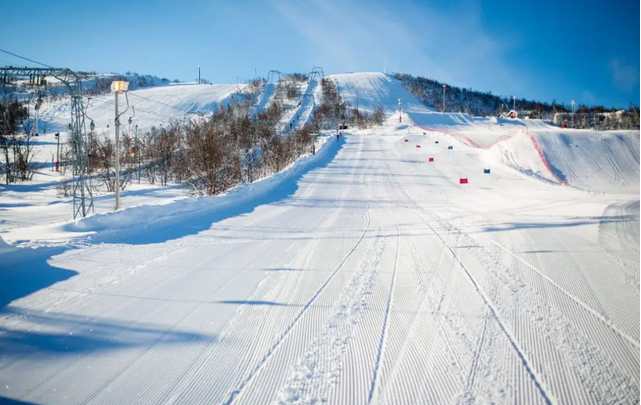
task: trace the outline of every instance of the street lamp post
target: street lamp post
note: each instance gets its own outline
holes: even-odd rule
[[[110,89],[114,92],[115,100],[115,118],[114,122],[115,126],[115,210],[120,209],[120,160],[119,156],[120,152],[119,131],[120,124],[119,119],[120,115],[125,113],[119,113],[118,108],[118,96],[120,92],[127,93],[129,83],[125,81],[113,81]],[[127,108],[129,107],[129,103],[127,99]]]
[[[575,101],[573,100],[571,100],[572,112],[572,128],[573,130],[575,126],[574,121],[574,109]]]
[[[198,65],[198,84],[202,83],[201,82],[201,67],[202,66]]]

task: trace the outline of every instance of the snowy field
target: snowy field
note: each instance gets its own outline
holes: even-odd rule
[[[639,403],[639,131],[597,132],[561,129],[536,120],[506,121],[436,113],[421,105],[389,76],[372,73],[334,75],[343,96],[351,102],[357,92],[361,109],[382,106],[390,115],[383,127],[349,132],[339,141],[330,136],[315,156],[305,156],[285,171],[251,185],[243,185],[224,196],[194,198],[172,188],[133,188],[123,199],[126,209],[73,222],[63,216],[69,202],[56,200],[44,176],[34,184],[0,189],[0,334],[0,402],[43,404],[273,404],[421,404],[426,403],[629,404]],[[399,97],[407,107],[401,124],[394,112]],[[220,90],[216,103],[230,94]],[[314,108],[301,102],[301,113]]]

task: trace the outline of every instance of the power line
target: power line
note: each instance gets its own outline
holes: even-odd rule
[[[155,100],[142,96],[133,93],[129,93],[129,95],[143,99],[160,104],[174,109],[185,114],[189,112],[191,112],[190,111],[177,108],[177,107]]]
[[[52,66],[39,62],[29,58],[24,57],[14,53],[1,49],[0,48],[0,52],[4,52],[5,53],[19,58],[25,60],[50,68],[54,69]]]
[[[4,59],[0,59],[0,61],[10,64],[11,64],[12,67],[14,63],[15,65],[15,62],[12,62]],[[26,65],[18,64],[16,64],[16,67],[27,67]]]
[[[136,108],[136,112],[139,112],[164,118],[170,121],[174,120],[178,120],[179,119],[175,117],[171,117],[139,108]],[[111,111],[113,109],[106,107],[106,105],[115,106],[115,102],[110,100],[107,100],[101,104],[97,105],[94,105],[93,108],[99,108],[97,109],[107,110]]]

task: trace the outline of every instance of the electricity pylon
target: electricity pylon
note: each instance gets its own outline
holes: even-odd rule
[[[64,83],[68,88],[71,100],[71,119],[68,127],[71,141],[72,158],[73,194],[73,218],[75,219],[79,216],[84,217],[95,210],[88,175],[88,146],[85,123],[85,108],[82,96],[82,87],[81,80],[78,74],[66,68],[36,68],[0,67],[0,77],[4,83],[20,80],[29,80],[30,85],[47,85],[46,76],[52,76]]]

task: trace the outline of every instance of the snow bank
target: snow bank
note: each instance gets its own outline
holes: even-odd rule
[[[556,183],[562,183],[563,181],[555,176],[548,168],[545,162],[533,144],[532,140],[526,133],[522,133],[503,141],[495,144],[484,153],[481,154],[482,160],[489,166],[504,165],[525,175],[546,181]]]
[[[540,132],[532,133],[536,139],[553,173],[575,187],[587,190],[612,193],[639,193],[640,172],[639,167],[639,154],[640,140],[639,131],[610,131],[562,130],[558,129],[554,132]]]
[[[190,217],[203,225],[203,221],[198,221],[198,217],[204,214],[210,214],[215,211],[233,207],[235,215],[250,212],[259,205],[272,203],[292,194],[297,188],[297,181],[306,173],[331,161],[343,144],[343,140],[337,143],[331,135],[320,139],[316,155],[305,155],[284,170],[280,172],[252,183],[243,183],[224,195],[187,198],[161,205],[142,205],[105,213],[97,214],[82,219],[57,224],[11,229],[0,235],[9,243],[27,245],[33,243],[57,244],[84,237],[96,241],[126,240],[128,235],[138,235],[156,228],[165,227],[180,223],[184,225]],[[164,239],[161,234],[153,237]]]

